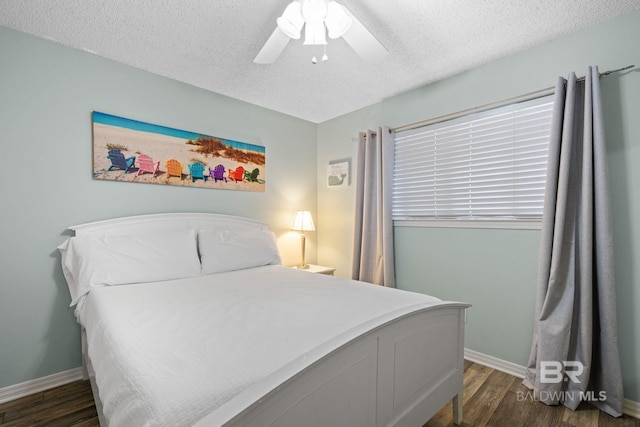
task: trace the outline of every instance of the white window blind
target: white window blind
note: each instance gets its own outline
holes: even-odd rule
[[[552,95],[460,117],[450,120],[396,133],[393,190],[393,220],[445,219],[477,219],[525,220],[538,219],[542,216],[553,99]]]

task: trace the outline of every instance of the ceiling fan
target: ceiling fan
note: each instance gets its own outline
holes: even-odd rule
[[[362,59],[368,62],[373,62],[378,60],[388,53],[387,49],[364,27],[360,21],[351,14],[347,8],[333,0],[293,0],[277,20],[277,27],[253,61],[259,64],[270,64],[275,62],[288,43],[290,39],[300,39],[303,26],[305,31],[304,45],[327,45],[326,34],[332,39],[342,37]],[[322,59],[327,60],[326,50]],[[312,62],[317,62],[314,55]]]

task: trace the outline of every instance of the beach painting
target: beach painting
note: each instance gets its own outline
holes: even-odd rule
[[[261,146],[152,124],[94,111],[93,116],[93,179],[221,189],[261,192],[265,191],[265,147]]]

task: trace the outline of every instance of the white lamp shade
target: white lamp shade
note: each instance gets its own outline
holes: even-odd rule
[[[297,231],[315,231],[314,222],[313,224],[312,216],[310,211],[297,211],[295,216],[291,224],[291,229]]]
[[[299,39],[301,35],[301,30],[304,23],[304,19],[302,15],[300,2],[294,1],[289,4],[283,13],[282,16],[277,19],[277,24],[281,31],[291,38],[295,39]]]
[[[343,6],[342,6],[335,1],[330,1],[328,4],[327,15],[325,21],[329,37],[335,39],[344,35],[349,29],[351,27],[352,21],[351,17],[347,14]]]

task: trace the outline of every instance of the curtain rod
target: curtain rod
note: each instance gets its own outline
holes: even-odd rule
[[[610,70],[605,72],[599,73],[600,77],[604,77],[609,75],[610,74],[628,70],[633,70],[635,67],[635,65],[628,65],[628,66],[613,70]]]
[[[409,130],[439,122],[444,121],[478,112],[526,101],[553,94],[555,91],[555,86],[546,88],[518,96],[494,102],[448,114],[393,128],[391,130],[395,132]],[[630,65],[619,69],[611,70],[599,73],[600,78],[611,74],[627,70],[634,69],[636,65]],[[586,78],[581,76],[578,81],[584,80]]]
[[[358,137],[353,137],[350,139],[354,142],[356,142],[358,141]],[[375,137],[377,136],[377,132],[373,131],[371,133],[373,137]],[[393,131],[393,129],[389,128],[389,133],[391,134]],[[364,139],[366,142],[367,135],[365,132]]]
[[[612,70],[607,71],[599,73],[599,78],[605,77],[613,73],[622,72],[622,71],[631,70],[635,68],[635,65],[629,65],[618,69]],[[578,81],[583,81],[587,78],[585,76],[575,79]]]

